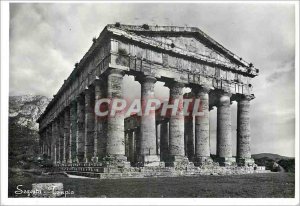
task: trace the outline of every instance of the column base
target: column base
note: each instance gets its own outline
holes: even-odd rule
[[[127,161],[127,157],[123,155],[110,155],[105,157],[104,157],[102,161],[101,161],[103,166],[117,167],[120,168],[129,168],[130,166],[130,162]]]
[[[139,162],[138,166],[149,167],[159,167],[157,166],[163,167],[165,166],[164,162],[162,162],[160,161],[160,157],[157,155],[142,155],[138,157],[138,162]]]
[[[213,161],[211,157],[207,156],[204,156],[200,157],[194,157],[194,165],[197,166],[208,165],[212,165],[213,163]]]
[[[254,166],[255,164],[255,162],[253,158],[236,158],[236,163],[237,161],[238,166]]]
[[[219,162],[220,166],[229,166],[236,165],[236,158],[232,157],[218,157],[217,160]]]
[[[177,156],[172,155],[171,157],[170,155],[165,163],[165,166],[168,167],[174,167],[176,169],[182,169],[193,168],[194,166],[195,165],[191,162],[189,162],[188,158],[185,156]]]

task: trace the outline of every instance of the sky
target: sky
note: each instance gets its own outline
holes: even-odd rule
[[[153,4],[137,3],[100,3],[94,4],[72,3],[10,3],[10,44],[9,95],[23,95],[27,94],[53,96],[58,90],[74,68],[74,64],[79,61],[91,46],[93,37],[98,37],[105,25],[117,22],[125,24],[137,24],[187,26],[197,27],[231,51],[251,63],[260,70],[260,75],[253,80],[255,99],[251,101],[251,145],[253,154],[265,152],[294,157],[295,133],[295,17],[294,4],[270,3],[195,3],[191,4],[173,3],[157,3]],[[125,87],[124,96],[131,98],[138,97],[140,93],[140,84],[134,81],[133,77],[125,76]],[[215,154],[216,136],[216,108],[210,112],[211,138],[211,152]],[[236,102],[232,106],[232,128],[233,152],[236,153]],[[168,90],[161,81],[155,84],[155,95],[161,98],[168,98]]]

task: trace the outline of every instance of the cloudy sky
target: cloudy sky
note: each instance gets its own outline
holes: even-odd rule
[[[71,72],[75,63],[79,61],[92,44],[92,38],[98,36],[106,24],[118,22],[126,24],[139,24],[189,26],[198,27],[227,48],[260,69],[260,74],[253,82],[256,99],[251,102],[251,119],[252,153],[270,152],[294,157],[295,121],[295,69],[294,64],[295,36],[294,5],[288,4],[236,4],[161,4],[121,4],[117,3],[105,4],[46,4],[12,3],[10,7],[10,95],[39,94],[50,97],[57,92],[63,82]],[[125,77],[126,88],[125,95],[132,97],[140,92],[139,83],[133,81],[132,77]],[[211,113],[211,149],[214,154],[215,152],[216,108]],[[236,104],[232,105],[232,126],[233,144],[235,147],[236,123]],[[167,97],[168,89],[163,87],[163,83],[157,83],[155,89],[157,96]]]

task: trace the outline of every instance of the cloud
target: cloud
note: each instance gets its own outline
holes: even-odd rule
[[[98,36],[106,24],[120,22],[126,24],[179,25],[183,25],[198,27],[227,48],[260,69],[260,75],[253,80],[255,98],[251,103],[252,145],[253,152],[272,152],[290,156],[295,156],[293,147],[295,136],[294,132],[295,104],[295,67],[294,63],[295,55],[295,22],[294,5],[290,4],[249,3],[219,4],[207,4],[157,3],[153,4],[139,3],[89,3],[85,4],[79,3],[73,4],[10,3],[10,95],[35,94],[45,95],[50,97],[57,92],[74,67],[74,64],[80,60],[92,44],[92,38]],[[134,98],[140,94],[140,85],[131,77],[125,77],[125,97]],[[162,98],[167,98],[169,90],[159,81],[155,87],[155,93]],[[216,113],[211,111],[211,124],[212,148],[215,148],[215,135]],[[235,137],[236,119],[236,106],[235,103],[232,107],[233,124],[232,136]]]

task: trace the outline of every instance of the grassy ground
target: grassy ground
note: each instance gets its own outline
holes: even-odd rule
[[[231,176],[210,176],[188,177],[164,178],[131,179],[111,180],[87,179],[69,178],[62,175],[46,176],[38,174],[26,173],[22,173],[18,172],[11,175],[9,179],[9,197],[16,197],[15,192],[17,185],[23,185],[22,189],[31,189],[31,183],[39,183],[62,182],[64,186],[64,190],[71,190],[76,194],[69,197],[208,197],[253,197],[257,198],[262,197],[294,197],[295,185],[295,177],[293,173],[280,173],[258,174]]]

